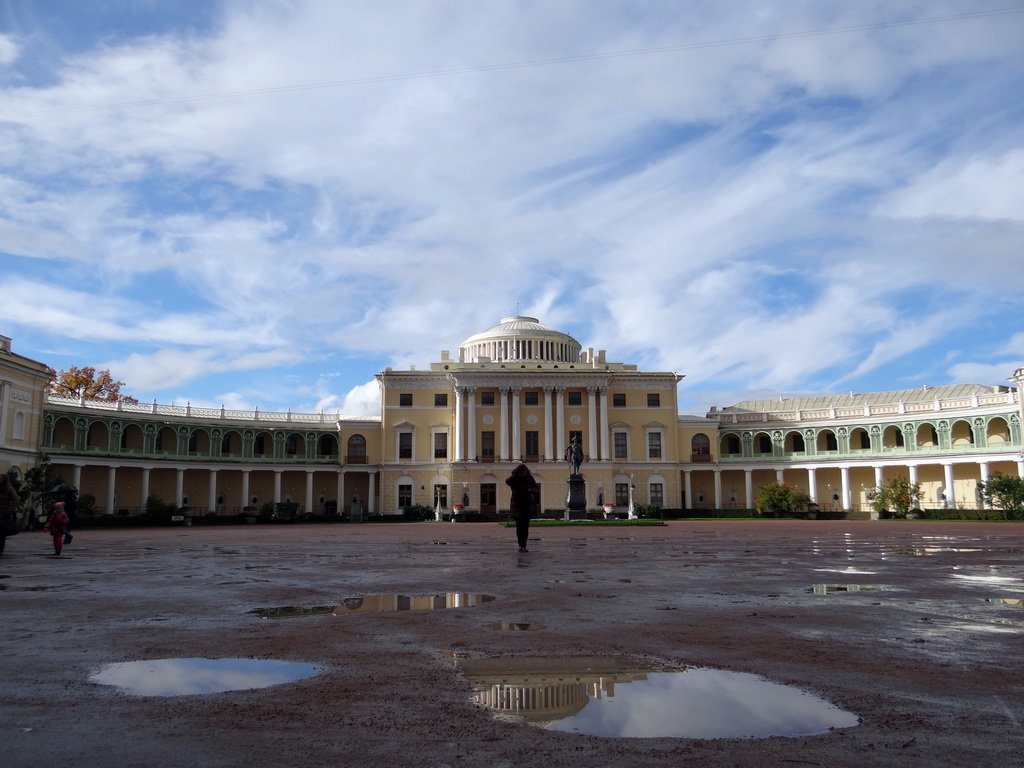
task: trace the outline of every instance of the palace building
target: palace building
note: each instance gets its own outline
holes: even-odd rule
[[[0,471],[13,463],[25,469],[45,454],[65,481],[96,497],[98,508],[110,514],[138,514],[151,494],[198,514],[235,515],[247,507],[290,502],[309,514],[399,515],[406,506],[425,505],[449,514],[458,509],[490,520],[508,508],[509,492],[504,480],[518,461],[527,462],[538,481],[540,509],[556,511],[565,508],[567,468],[563,454],[572,437],[578,437],[586,455],[582,468],[589,508],[638,504],[695,509],[752,507],[759,486],[780,481],[803,488],[820,507],[866,515],[871,490],[898,475],[922,485],[923,507],[976,507],[978,485],[996,472],[1024,477],[1021,390],[1024,368],[1013,373],[1010,386],[965,384],[911,390],[742,402],[698,416],[680,415],[677,400],[678,373],[640,371],[636,365],[608,361],[604,350],[583,349],[577,340],[530,317],[517,315],[463,341],[456,357],[446,350],[425,369],[385,370],[377,376],[382,396],[379,417],[352,418],[339,414],[274,413],[113,402],[45,395],[46,366],[11,354],[10,340],[0,336]]]

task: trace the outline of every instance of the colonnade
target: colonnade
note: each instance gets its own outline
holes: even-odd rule
[[[504,462],[521,459],[525,452],[523,445],[523,408],[521,394],[524,387],[499,387],[499,421],[496,439],[496,459]],[[454,457],[456,462],[480,460],[478,442],[482,420],[478,416],[478,391],[480,387],[455,387]],[[539,458],[544,461],[561,460],[567,445],[566,410],[565,396],[567,387],[540,387],[543,397],[539,405],[543,411],[543,453]],[[592,461],[611,459],[608,423],[608,387],[587,387],[587,444],[585,449]]]
[[[226,469],[222,467],[168,466],[159,467],[134,464],[113,465],[105,464],[107,472],[106,492],[102,507],[106,514],[114,514],[117,504],[118,469],[140,470],[139,507],[144,508],[150,495],[151,475],[153,469],[174,471],[174,503],[179,508],[185,506],[185,471],[204,471],[208,473],[206,508],[213,512],[218,506],[218,473],[226,471],[241,472],[241,484],[237,506],[244,507],[249,504],[252,472],[273,473],[273,504],[282,503],[282,476],[284,472],[304,472],[305,478],[302,508],[304,514],[314,514],[314,474],[335,472],[337,479],[336,491],[339,513],[346,503],[346,474],[366,474],[368,478],[368,490],[366,504],[366,514],[376,514],[376,488],[378,469],[371,467],[348,470],[344,468],[331,469],[320,467],[314,469],[253,467],[242,467]],[[82,463],[73,463],[71,484],[76,488],[82,489],[82,469],[89,465]]]
[[[881,487],[885,484],[884,475],[886,469],[906,468],[910,484],[919,484],[920,467],[941,465],[943,473],[943,485],[947,492],[954,487],[954,465],[978,465],[979,482],[987,482],[991,476],[990,465],[996,462],[1007,462],[1007,457],[991,457],[981,459],[973,458],[961,460],[920,461],[913,463],[873,464],[842,464],[809,466],[803,465],[782,466],[712,467],[683,467],[686,506],[693,507],[693,483],[692,476],[694,472],[713,472],[714,508],[723,508],[722,471],[742,471],[744,479],[743,504],[744,508],[753,508],[755,501],[752,472],[760,470],[774,470],[776,482],[782,484],[785,471],[805,471],[807,475],[807,489],[812,503],[820,504],[817,470],[834,469],[839,471],[841,483],[838,500],[828,499],[826,503],[836,502],[844,509],[853,509],[853,492],[850,475],[852,469],[869,468],[873,470],[874,487]],[[1016,462],[1018,477],[1024,477],[1024,458],[1017,453],[1012,460]],[[944,498],[945,507],[956,508],[957,501],[950,491]]]

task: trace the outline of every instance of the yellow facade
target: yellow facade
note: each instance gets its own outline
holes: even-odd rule
[[[382,398],[378,417],[349,418],[342,415],[252,412],[153,405],[132,405],[53,396],[44,400],[45,365],[0,350],[4,400],[0,467],[30,464],[45,452],[66,481],[95,496],[102,512],[136,514],[153,495],[199,514],[229,515],[271,503],[293,503],[309,514],[398,515],[408,506],[424,505],[444,515],[473,513],[487,519],[507,511],[510,496],[504,481],[518,461],[527,462],[540,485],[539,507],[554,515],[565,509],[568,471],[563,454],[573,435],[581,440],[587,507],[597,512],[607,505],[622,513],[634,505],[698,509],[753,507],[758,487],[781,481],[804,489],[821,508],[866,512],[871,489],[898,475],[922,485],[922,506],[977,506],[977,485],[995,473],[1023,476],[1020,392],[1024,371],[1014,373],[1014,387],[969,385],[741,403],[697,416],[678,414],[677,373],[639,371],[635,365],[607,361],[605,352],[582,348],[576,340],[527,316],[508,317],[423,369],[384,370],[377,376]]]

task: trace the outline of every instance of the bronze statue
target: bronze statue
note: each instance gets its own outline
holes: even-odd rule
[[[581,465],[584,459],[579,439],[577,436],[573,436],[568,447],[565,450],[565,460],[570,464],[570,475],[579,475]]]

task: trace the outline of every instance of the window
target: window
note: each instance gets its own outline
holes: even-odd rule
[[[825,435],[825,450],[830,451],[837,451],[838,449],[837,439],[835,434],[831,432],[827,432]]]
[[[648,458],[653,459],[662,459],[662,434],[659,432],[648,432]]]
[[[197,433],[193,432],[189,437],[187,451],[188,449],[189,454],[195,455],[197,451],[198,439]]]
[[[264,434],[260,434],[255,437],[253,445],[253,451],[256,456],[261,456],[266,454],[266,442]]]
[[[568,405],[573,406],[582,406],[582,392],[578,391],[570,391],[567,393],[568,397]]]
[[[691,438],[691,452],[693,457],[704,456],[710,456],[711,449],[710,440],[704,433],[698,433]],[[694,459],[699,461],[700,459]]]
[[[12,437],[12,439],[23,440],[25,436],[25,412],[19,411],[15,413]]]
[[[615,483],[615,502],[616,506],[627,506],[629,503],[629,494],[628,483]]]
[[[725,438],[725,453],[731,455],[737,455],[741,453],[741,444],[739,436],[735,435],[727,435]]]
[[[448,393],[435,393],[434,398],[434,407],[447,407],[448,403]]]
[[[660,393],[647,393],[647,407],[660,407]]]
[[[346,462],[356,464],[365,464],[367,455],[366,450],[366,441],[364,436],[357,434],[350,436],[347,442],[347,451]]]
[[[871,447],[869,434],[865,431],[859,431],[860,441],[860,448],[863,450],[870,450]]]
[[[757,436],[758,453],[765,454],[773,453],[772,441],[770,436],[762,433]]]
[[[535,390],[529,390],[524,392],[524,404],[528,406],[535,406],[539,404],[539,392]]]
[[[411,484],[400,484],[398,487],[398,507],[401,508],[412,506],[412,492],[413,488]]]
[[[482,483],[480,487],[480,499],[481,511],[494,511],[497,503],[496,499],[497,493],[496,484]]]
[[[285,454],[288,456],[294,456],[297,454],[298,444],[296,436],[290,435],[286,438],[285,447]]]
[[[525,447],[524,458],[536,460],[539,455],[539,431],[525,431]]]
[[[624,459],[628,458],[628,437],[626,432],[615,432],[613,435],[613,450],[615,459]]]
[[[626,407],[626,397],[625,393],[612,393],[612,407]]]
[[[399,393],[399,403],[400,407],[411,407],[413,404],[413,397],[412,393]]]
[[[410,432],[401,432],[398,436],[399,440],[398,447],[398,459],[411,459],[413,455],[413,434]]]
[[[662,483],[651,483],[649,487],[650,499],[650,504],[655,506],[662,507],[664,506],[664,489]]]
[[[442,432],[434,433],[434,459],[440,459],[447,458],[447,433]]]
[[[488,460],[493,461],[495,453],[495,433],[492,431],[483,431],[481,434],[481,457],[486,461]]]
[[[495,403],[495,391],[482,391],[481,394],[481,406],[493,406]]]
[[[226,434],[222,437],[221,446],[221,453],[226,455],[230,453],[230,434]]]

